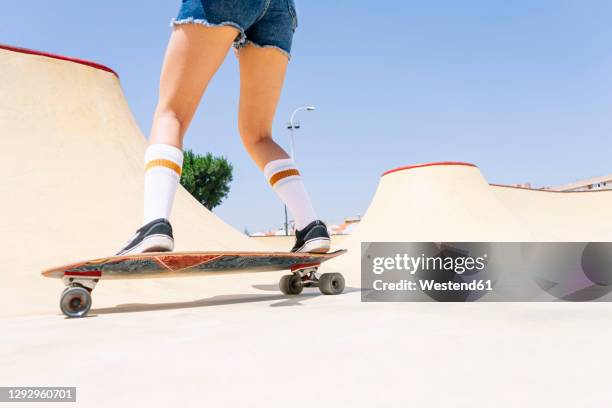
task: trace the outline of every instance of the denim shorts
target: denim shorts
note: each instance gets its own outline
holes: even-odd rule
[[[278,49],[290,58],[291,45],[294,32],[298,25],[297,16],[294,0],[183,0],[178,16],[173,20],[172,24],[176,25],[193,23],[208,26],[230,26],[240,30],[233,45],[238,49],[249,44],[260,47]]]

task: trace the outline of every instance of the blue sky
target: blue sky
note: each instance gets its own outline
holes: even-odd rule
[[[564,1],[438,0],[429,1],[297,0],[299,20],[287,81],[275,124],[275,139],[287,147],[288,135],[284,126],[293,108],[313,103],[318,110],[301,114],[296,146],[297,159],[321,218],[335,223],[346,216],[364,214],[382,172],[398,166],[431,161],[458,160],[476,163],[491,182],[504,183],[532,182],[536,186],[560,184],[582,178],[612,173],[612,24],[612,2],[593,0]],[[179,8],[179,0],[144,0],[89,2],[70,0],[4,0],[0,12],[0,42],[93,60],[113,67],[119,74],[129,103],[144,132],[148,133],[156,99],[159,72],[170,29],[167,25]],[[236,227],[253,231],[281,225],[283,207],[241,147],[237,133],[238,70],[234,56],[230,54],[205,96],[185,142],[187,148],[226,156],[235,166],[235,178],[229,198],[214,212]]]

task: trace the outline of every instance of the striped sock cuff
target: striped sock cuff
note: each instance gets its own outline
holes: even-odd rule
[[[264,175],[273,188],[278,186],[287,181],[302,177],[300,173],[292,159],[281,159],[269,162],[264,168]]]
[[[175,173],[180,177],[181,176],[183,160],[183,152],[179,149],[173,146],[164,144],[153,144],[148,147],[145,154],[145,172],[152,169],[161,168],[169,169]]]

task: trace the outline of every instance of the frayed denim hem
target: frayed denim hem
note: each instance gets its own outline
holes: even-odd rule
[[[261,45],[254,42],[250,40],[246,39],[246,40],[242,42],[238,45],[235,47],[238,49],[243,48],[248,45],[252,45],[257,48],[265,48],[276,49],[278,50],[290,60],[291,58],[291,54],[282,48],[274,45]]]
[[[208,27],[219,27],[228,26],[236,28],[239,32],[238,36],[234,43],[235,47],[239,47],[244,45],[246,41],[246,36],[244,30],[241,26],[236,23],[229,21],[218,23],[211,23],[204,19],[196,19],[191,17],[184,19],[173,19],[171,22],[170,27],[174,27],[179,25],[192,24],[199,24]]]

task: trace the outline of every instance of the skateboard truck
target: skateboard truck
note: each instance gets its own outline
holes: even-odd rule
[[[289,295],[297,295],[301,293],[304,287],[318,287],[321,293],[327,295],[336,295],[342,293],[345,287],[345,282],[341,273],[327,273],[319,274],[318,272],[319,264],[296,265],[291,268],[292,274],[283,276],[279,283],[279,287],[282,293]]]
[[[83,317],[88,313],[91,307],[92,303],[91,293],[100,279],[101,273],[74,274],[67,272],[62,279],[63,282],[66,287],[62,293],[60,299],[60,308],[67,317]]]

